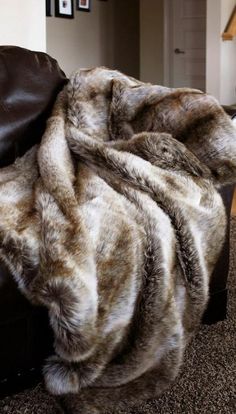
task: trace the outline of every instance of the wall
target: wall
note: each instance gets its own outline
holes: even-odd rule
[[[68,75],[77,68],[92,67],[102,65],[118,69],[132,76],[139,77],[139,0],[111,0],[105,1],[93,0],[91,3],[91,12],[85,12],[74,10],[75,19],[70,19],[51,17],[47,17],[46,27],[47,31],[47,53],[56,58],[59,64],[64,71]],[[53,3],[53,13],[54,15],[54,1]]]
[[[221,0],[207,0],[207,22],[206,45],[206,89],[207,93],[214,95],[218,99],[220,99],[220,94],[221,72],[220,66],[221,56],[221,40],[220,36],[221,14]]]
[[[225,28],[233,9],[236,4],[236,0],[207,0],[207,45],[206,68],[206,88],[207,92],[212,94],[219,100],[221,104],[228,105],[232,104],[236,102],[236,94],[235,90],[236,86],[236,40],[230,41],[223,41],[221,35]]]
[[[109,15],[108,18],[111,26],[109,32],[111,37],[113,36],[112,48],[113,52],[113,60],[111,63],[113,67],[118,68],[125,73],[126,73],[139,79],[140,73],[140,17],[139,0],[108,0],[111,4],[111,19]]]
[[[222,104],[231,104],[236,103],[236,38],[232,41],[227,41],[221,42],[221,63],[220,61],[221,69],[221,79],[220,100]],[[221,33],[223,32],[227,24],[233,10],[236,4],[236,0],[221,0]]]
[[[164,57],[164,0],[140,0],[140,76],[141,80],[163,85],[164,77],[164,67],[163,63]]]
[[[206,45],[206,88],[207,92],[213,94],[222,104],[229,105],[236,102],[236,38],[232,41],[223,42],[221,35],[224,30],[236,2],[236,0],[207,0],[207,22]],[[164,72],[164,63],[168,72],[168,60],[165,55],[164,45],[168,42],[168,32],[165,20],[165,8],[168,4],[167,0],[140,0],[140,76],[141,80],[159,84],[168,84],[168,78]]]
[[[45,10],[45,1],[33,0],[26,0],[22,1],[16,0],[0,0],[0,40],[2,45],[14,45],[40,51],[46,51],[46,33]]]

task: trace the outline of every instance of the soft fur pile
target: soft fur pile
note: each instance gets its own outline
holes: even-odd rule
[[[75,393],[81,414],[105,412],[105,408],[129,399],[129,404],[160,394],[178,374],[186,345],[196,331],[207,303],[209,280],[224,240],[225,226],[225,211],[216,187],[236,180],[236,131],[231,121],[214,98],[190,89],[172,89],[142,83],[117,72],[102,68],[76,72],[58,97],[40,146],[34,148],[11,166],[0,170],[0,229],[1,257],[11,270],[22,292],[33,303],[47,306],[55,338],[55,355],[48,360],[44,368],[46,387],[55,394]]]

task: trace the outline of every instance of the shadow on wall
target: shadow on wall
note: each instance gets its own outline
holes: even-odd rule
[[[139,0],[108,0],[109,7],[104,8],[100,8],[100,28],[101,26],[100,38],[101,44],[104,45],[102,52],[102,59],[106,64],[107,66],[121,71],[133,77],[139,78],[140,74],[140,11]]]

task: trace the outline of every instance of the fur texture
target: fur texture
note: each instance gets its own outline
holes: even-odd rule
[[[51,393],[58,395],[73,393],[69,398],[73,413],[103,413],[126,400],[132,405],[139,399],[145,399],[162,392],[178,374],[186,346],[197,329],[208,300],[208,288],[211,274],[223,244],[226,224],[224,208],[216,187],[236,180],[236,129],[215,99],[199,91],[184,89],[174,90],[142,83],[118,72],[102,68],[76,72],[64,90],[59,94],[40,146],[34,148],[11,166],[0,170],[0,257],[9,267],[22,292],[32,303],[47,306],[55,338],[55,355],[48,359],[44,368],[46,386]]]

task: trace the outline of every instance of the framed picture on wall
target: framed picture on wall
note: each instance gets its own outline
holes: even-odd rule
[[[55,0],[55,17],[72,18],[70,19],[74,18],[73,1],[74,0]]]
[[[77,2],[77,10],[89,12],[90,10],[90,0],[76,0]]]
[[[46,0],[46,16],[50,16],[48,17],[52,16],[51,5],[51,0]]]

